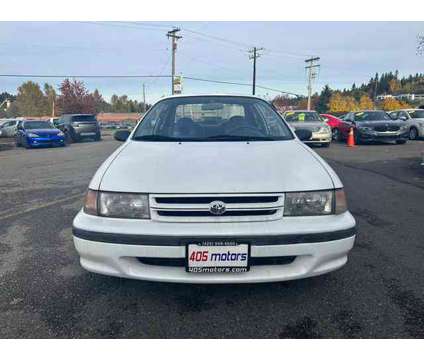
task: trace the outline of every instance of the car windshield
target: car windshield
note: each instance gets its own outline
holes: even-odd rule
[[[424,110],[409,110],[408,112],[411,118],[417,119],[420,118],[418,119],[423,119],[424,117]]]
[[[92,122],[96,121],[96,119],[94,115],[79,115],[77,116],[72,116],[72,122]]]
[[[34,129],[47,129],[52,128],[51,124],[49,122],[43,121],[29,121],[24,123],[24,128],[27,129],[31,130]]]
[[[140,141],[265,141],[294,139],[291,131],[281,118],[269,104],[262,100],[254,98],[229,96],[194,96],[190,97],[179,97],[162,100],[155,105],[146,115],[135,131],[132,139]]]
[[[368,112],[359,112],[354,114],[354,117],[355,121],[375,121],[392,120],[392,119],[386,112],[382,111],[372,111]]]
[[[287,112],[285,115],[285,120],[289,122],[313,122],[311,121],[317,122],[321,122],[323,121],[316,112]]]

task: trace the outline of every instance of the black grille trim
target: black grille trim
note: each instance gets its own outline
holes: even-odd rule
[[[160,266],[173,267],[185,267],[185,258],[173,258],[151,257],[138,257],[137,260],[142,263],[146,265]],[[277,256],[275,257],[251,257],[249,265],[252,266],[280,265],[287,265],[293,263],[297,256]]]
[[[273,209],[271,210],[228,210],[223,214],[219,215],[215,215],[208,211],[194,210],[181,211],[169,210],[157,210],[158,215],[162,216],[179,217],[218,217],[241,216],[258,216],[271,215],[275,214],[278,210]]]
[[[236,197],[232,196],[211,196],[191,197],[155,197],[156,203],[161,204],[208,204],[214,201],[222,201],[227,204],[242,203],[240,204],[263,203],[273,203],[278,201],[279,197],[277,196],[240,196]]]

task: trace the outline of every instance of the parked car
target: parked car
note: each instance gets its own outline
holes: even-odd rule
[[[23,146],[27,148],[50,146],[65,146],[65,140],[64,133],[58,129],[56,129],[51,125],[49,121],[27,120],[18,122],[20,123],[17,125],[16,142],[17,147]]]
[[[61,116],[57,124],[57,128],[63,131],[65,135],[67,143],[78,142],[84,139],[90,138],[96,141],[101,141],[101,134],[100,127],[94,114],[66,114]]]
[[[344,121],[349,123],[354,129],[355,142],[359,144],[363,142],[378,141],[393,141],[399,144],[403,144],[407,141],[409,134],[407,125],[402,121],[394,121],[385,111],[379,110],[370,110],[368,111],[364,111],[350,112],[345,116]]]
[[[408,128],[409,136],[409,140],[415,140],[420,137],[424,137],[424,110],[420,109],[407,109],[403,110],[399,110],[390,112],[391,119],[404,121]]]
[[[297,111],[288,111],[284,113],[284,117],[287,122],[295,129],[306,129],[312,131],[312,138],[305,140],[305,143],[312,144],[319,144],[325,147],[329,147],[331,142],[332,136],[331,128],[326,123],[318,114],[317,112],[313,111],[295,110]]]
[[[198,283],[236,283],[280,281],[314,276],[336,270],[344,265],[355,240],[355,220],[347,209],[343,186],[337,175],[323,159],[300,140],[311,137],[311,131],[302,129],[293,132],[279,114],[263,99],[247,96],[210,95],[206,96],[175,96],[162,99],[155,104],[133,131],[120,130],[115,133],[115,139],[125,142],[99,168],[90,183],[83,208],[73,220],[73,240],[83,268],[93,272],[115,276],[147,280]]]
[[[351,126],[351,125],[340,118],[330,114],[321,114],[321,117],[325,117],[327,125],[331,126],[332,134],[332,140],[337,141],[341,141],[347,139]]]
[[[9,120],[2,123],[2,125],[0,125],[0,136],[3,137],[14,137],[16,134],[16,127],[19,121],[20,120],[13,119],[15,120]]]

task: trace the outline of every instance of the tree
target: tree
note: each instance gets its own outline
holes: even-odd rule
[[[386,111],[398,110],[404,107],[404,104],[392,97],[388,97],[383,100],[381,104],[381,108]]]
[[[57,95],[55,90],[52,86],[45,82],[44,87],[44,93],[46,97],[47,105],[47,111],[49,115],[54,116],[55,116],[56,110],[55,112],[55,107],[56,99]]]
[[[338,113],[345,112],[354,111],[358,110],[358,105],[354,97],[353,97],[349,95],[343,95],[343,94],[339,92],[335,92],[331,97],[329,103],[329,111],[331,112]]]
[[[39,84],[35,83],[31,81],[27,81],[18,88],[18,92],[16,100],[16,104],[18,112],[24,116],[39,116],[46,115],[47,107],[47,100],[45,96],[41,90]]]
[[[332,94],[332,91],[329,85],[325,85],[319,96],[318,100],[315,107],[316,111],[320,113],[324,113],[328,112],[330,99]]]
[[[105,112],[110,111],[111,106],[110,105],[110,104],[105,101],[100,93],[98,89],[95,89],[92,95],[94,103],[95,111],[96,114],[101,112]]]
[[[374,104],[368,95],[362,95],[359,101],[359,106],[358,104],[359,110],[370,110],[374,108]]]
[[[62,113],[95,113],[95,102],[93,97],[88,91],[82,81],[65,79],[60,86],[60,91],[61,93],[57,100],[58,106]]]

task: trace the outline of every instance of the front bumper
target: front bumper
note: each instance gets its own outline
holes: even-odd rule
[[[60,145],[64,145],[65,141],[64,137],[54,136],[56,137],[45,137],[27,138],[27,142],[29,146],[34,147],[38,147],[55,145],[60,146]]]
[[[407,131],[386,132],[368,131],[367,132],[363,131],[359,131],[358,133],[360,140],[365,141],[389,141],[404,140],[408,140],[409,138],[409,132]]]
[[[312,136],[309,140],[304,141],[305,143],[314,144],[321,143],[319,144],[326,143],[330,143],[332,139],[332,135],[330,131],[330,133],[324,133],[314,132],[313,131]]]
[[[349,212],[339,215],[291,218],[286,218],[276,221],[249,223],[166,223],[144,220],[111,219],[88,215],[81,211],[73,221],[73,240],[80,257],[80,264],[88,271],[114,276],[155,281],[198,283],[240,283],[280,281],[298,279],[322,274],[338,269],[347,262],[347,254],[353,246],[355,238],[355,221]],[[214,240],[247,242],[251,244],[251,257],[258,258],[281,257],[294,257],[294,261],[281,265],[256,265],[250,267],[250,271],[245,273],[208,274],[195,274],[186,272],[184,266],[167,266],[144,264],[138,258],[181,259],[185,258],[185,245],[190,242],[197,242],[202,240]]]

